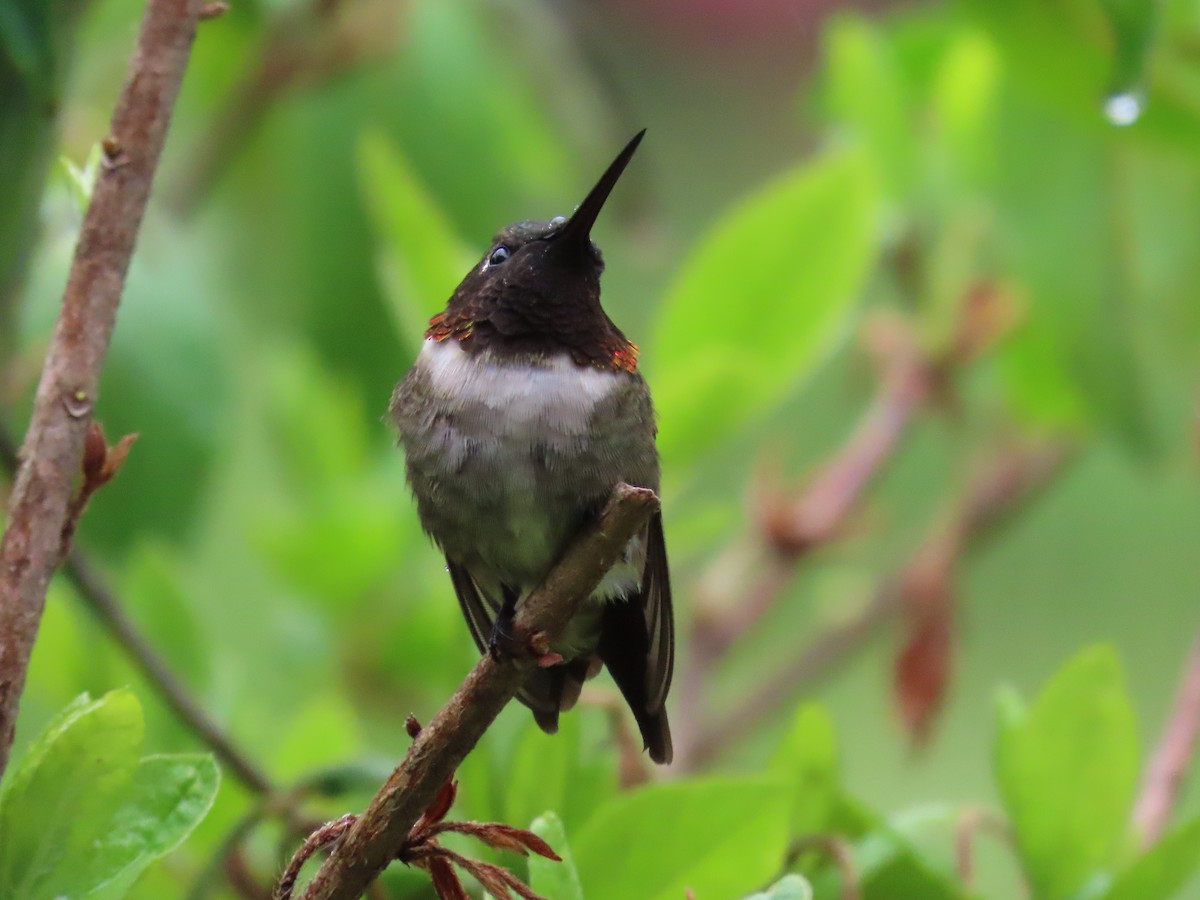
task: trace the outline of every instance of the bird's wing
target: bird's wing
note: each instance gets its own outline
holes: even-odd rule
[[[494,622],[494,608],[465,567],[446,558],[447,568],[463,614],[473,638],[481,654],[488,653]],[[532,710],[540,727],[551,734],[557,730],[558,712],[562,706],[564,683],[569,673],[565,667],[554,667],[550,669],[537,669],[532,671],[517,695],[517,699]]]
[[[465,567],[453,562],[447,557],[446,564],[459,604],[472,636],[481,654],[487,652],[493,626],[493,617],[486,602],[474,580]]]
[[[647,629],[648,643],[646,662],[646,709],[654,714],[662,710],[671,684],[674,661],[674,627],[671,591],[667,556],[660,512],[655,512],[648,525],[646,558],[644,568],[641,596]]]

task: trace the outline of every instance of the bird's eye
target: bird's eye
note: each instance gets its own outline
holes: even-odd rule
[[[549,225],[552,228],[559,228],[567,222],[567,217],[559,215],[550,220]]]
[[[510,254],[509,249],[502,245],[494,248],[487,258],[487,267],[498,265],[502,263],[509,258]]]

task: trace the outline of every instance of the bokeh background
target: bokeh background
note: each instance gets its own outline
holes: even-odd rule
[[[1158,737],[1200,609],[1200,488],[1195,430],[1200,319],[1200,6],[1190,1],[1034,0],[895,3],[579,0],[235,0],[228,14],[202,25],[126,290],[97,413],[110,435],[141,434],[123,471],[90,505],[78,541],[111,578],[131,617],[238,742],[283,784],[324,767],[398,756],[406,714],[429,718],[475,658],[438,554],[420,532],[384,412],[392,386],[410,364],[426,321],[504,223],[568,213],[634,130],[649,132],[594,233],[606,256],[605,309],[638,346],[660,409],[665,511],[683,656],[674,715],[687,769],[689,740],[737,708],[751,713],[693,764],[696,771],[757,771],[803,699],[820,699],[837,725],[845,786],[883,812],[998,805],[992,774],[996,689],[1006,683],[1029,695],[1082,646],[1108,642],[1123,660],[1147,750]],[[10,249],[0,306],[0,412],[19,436],[65,280],[88,177],[131,51],[142,6],[133,0],[59,0],[36,91],[6,93],[0,244]],[[19,744],[78,693],[132,683],[148,710],[148,750],[197,748],[67,585],[53,585],[22,707]],[[789,516],[876,403],[895,413],[897,360],[915,370],[916,396],[861,495],[811,547],[789,544]],[[135,896],[181,896],[253,800],[228,777],[214,811],[184,848],[146,877]],[[961,520],[963,495],[1007,465],[1017,467],[979,527],[920,583],[922,561]],[[534,741],[525,709],[509,708],[481,749],[478,782],[502,797],[513,746]],[[826,635],[860,621],[863,635],[767,704],[756,689]],[[577,715],[587,758],[616,771],[607,712],[587,706]],[[1016,897],[1015,874],[1002,846],[979,848],[983,896]],[[718,621],[737,638],[697,673],[695,633]],[[248,868],[265,880],[279,835],[266,827],[248,843]],[[952,856],[949,818],[927,834],[934,858]],[[901,596],[879,616],[863,616],[881,596]],[[422,883],[394,877],[396,897]],[[219,877],[212,896],[237,896]],[[533,815],[540,798],[511,801]]]

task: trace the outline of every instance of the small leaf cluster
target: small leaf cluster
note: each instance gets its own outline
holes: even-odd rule
[[[143,737],[142,709],[132,691],[118,689],[96,700],[83,694],[67,707],[25,751],[0,784],[0,896],[36,900],[65,897],[115,900],[123,896],[146,868],[182,843],[207,813],[217,793],[219,781],[217,766],[209,754],[140,754]]]

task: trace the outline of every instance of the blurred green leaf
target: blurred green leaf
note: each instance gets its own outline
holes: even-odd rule
[[[530,719],[525,722],[503,779],[505,794],[504,821],[515,822],[529,821],[546,810],[554,810],[573,831],[584,824],[595,808],[618,791],[617,774],[612,752],[588,752],[583,742],[583,726],[588,710],[581,710],[579,714],[563,717],[556,735],[547,735]]]
[[[442,309],[455,287],[473,263],[472,254],[459,237],[453,225],[404,157],[380,133],[368,132],[359,139],[358,156],[361,191],[377,240],[377,258],[400,340],[409,347],[419,347],[430,318]]]
[[[97,142],[92,147],[83,165],[78,167],[68,156],[60,156],[59,160],[71,195],[81,214],[85,212],[90,202],[101,160],[101,147]]]
[[[777,778],[713,778],[649,786],[617,797],[600,807],[573,841],[577,867],[589,900],[636,897],[648,900],[677,900],[689,887],[698,896],[735,896],[760,885],[777,872],[788,843],[788,817],[791,805],[790,784]]]
[[[1084,394],[1064,364],[1052,329],[1040,315],[1021,323],[1014,334],[1006,340],[1000,351],[998,362],[1008,398],[1024,419],[1037,426],[1052,426],[1065,432],[1085,432],[1091,419]]]
[[[1155,0],[1100,0],[1099,5],[1109,19],[1115,39],[1115,48],[1112,77],[1112,92],[1136,95],[1143,93],[1146,77],[1146,69],[1159,15],[1159,3]]]
[[[1070,897],[1100,870],[1108,866],[1125,830],[1138,775],[1138,742],[1136,724],[1120,663],[1111,647],[1094,647],[1078,655],[1053,677],[1019,722],[1009,715],[997,738],[996,773],[1007,814],[1012,821],[1025,870],[1038,896],[1053,900]]]
[[[371,462],[371,440],[366,428],[361,398],[351,386],[322,365],[305,347],[297,345],[270,356],[266,374],[271,398],[266,408],[275,457],[282,463],[289,487],[300,499],[321,498],[336,490],[344,489],[343,481],[360,479]]]
[[[793,804],[790,822],[790,833],[796,837],[828,830],[839,792],[839,770],[838,751],[832,719],[824,706],[814,703],[805,703],[796,713],[791,728],[773,757],[771,767],[773,772],[793,780]]]
[[[175,674],[183,678],[192,689],[199,690],[207,686],[211,672],[211,652],[210,641],[186,586],[186,577],[181,563],[174,552],[161,543],[147,541],[138,545],[129,559],[122,582],[122,596],[128,611],[135,616],[140,630],[155,649],[168,659]]]
[[[297,781],[316,770],[327,769],[362,752],[362,745],[359,724],[351,707],[342,698],[330,692],[312,698],[293,717],[273,755],[271,770],[277,778],[286,783]],[[340,770],[331,770],[335,775],[342,774]]]
[[[966,895],[946,876],[938,872],[918,854],[909,849],[899,849],[869,872],[862,875],[861,894],[863,900],[896,900],[900,898],[911,898],[915,900],[962,900]]]
[[[47,896],[112,900],[121,897],[150,864],[181,844],[212,807],[219,784],[219,771],[212,757],[206,754],[153,755],[142,759],[114,815],[94,841],[78,859],[59,867],[45,890]]]
[[[937,157],[939,181],[955,175],[963,188],[976,187],[994,174],[996,145],[995,134],[1001,65],[998,53],[990,40],[980,32],[968,30],[954,36],[940,62],[931,89],[931,103],[941,142],[942,153]]]
[[[789,874],[773,885],[765,891],[748,896],[745,900],[813,900],[814,896],[811,886],[803,877],[795,874]]]
[[[85,696],[72,703],[38,738],[9,773],[0,800],[0,896],[36,900],[60,896],[55,887],[59,878],[74,867],[105,833],[108,821],[121,803],[138,763],[138,754],[143,734],[142,710],[136,698],[129,690],[116,690],[95,701]]]
[[[1176,897],[1200,867],[1200,818],[1194,820],[1166,835],[1117,877],[1109,890],[1102,895],[1102,900],[1166,900]]]
[[[661,421],[659,440],[665,458],[674,466],[684,465],[779,402],[802,383],[847,332],[851,313],[876,255],[875,227],[878,210],[878,189],[869,164],[861,151],[833,151],[777,180],[729,212],[698,242],[666,296],[657,329],[652,380]]]
[[[583,900],[584,895],[562,821],[554,812],[548,812],[534,819],[530,829],[549,844],[561,858],[561,863],[533,854],[529,855],[529,886],[537,893],[551,900]]]
[[[62,14],[71,8],[60,3],[55,8],[46,0],[8,0],[0,5],[0,82],[7,81],[8,75],[5,71],[10,65],[23,81],[25,89],[42,103],[49,104],[58,91],[55,76],[56,44],[63,39],[71,26],[71,22],[61,22]],[[13,90],[13,85],[6,85],[6,95]]]
[[[897,200],[907,199],[917,176],[917,143],[914,139],[910,105],[904,73],[895,60],[888,38],[879,27],[860,14],[838,16],[827,29],[826,101],[833,118],[860,140],[874,163],[885,176],[887,191]]]
[[[395,493],[383,492],[368,480],[356,485],[342,485],[340,490],[326,484],[327,495],[304,506],[301,515],[294,510],[265,512],[252,523],[251,536],[255,546],[269,561],[282,582],[342,610],[349,610],[368,589],[379,584],[395,568],[404,493],[398,484]],[[397,457],[395,464],[399,470],[403,462]]]
[[[466,234],[486,239],[510,221],[536,215],[540,204],[554,204],[540,215],[545,219],[567,211],[582,198],[583,187],[576,180],[576,162],[558,135],[542,102],[545,87],[530,79],[518,42],[498,41],[494,18],[505,13],[493,3],[476,0],[448,4],[437,0],[413,0],[407,19],[409,37],[400,62],[400,76],[386,98],[388,107],[396,111],[392,126],[403,135],[403,148]],[[600,170],[611,154],[604,148],[595,166]]]
[[[1097,132],[1108,132],[1098,118],[1083,127],[1012,95],[1002,105],[997,152],[1006,159],[998,185],[998,246],[1003,248],[1017,295],[1024,300],[1021,326],[1002,352],[1009,397],[1025,417],[1041,425],[1092,426],[1121,439],[1127,448],[1145,453],[1154,443],[1145,408],[1143,363],[1137,354],[1138,333],[1132,326],[1139,299],[1137,263],[1129,230],[1132,211],[1126,159],[1122,150],[1099,141]],[[1046,422],[1056,410],[1062,410],[1070,420]],[[1036,145],[1019,136],[1031,133],[1041,135]]]

